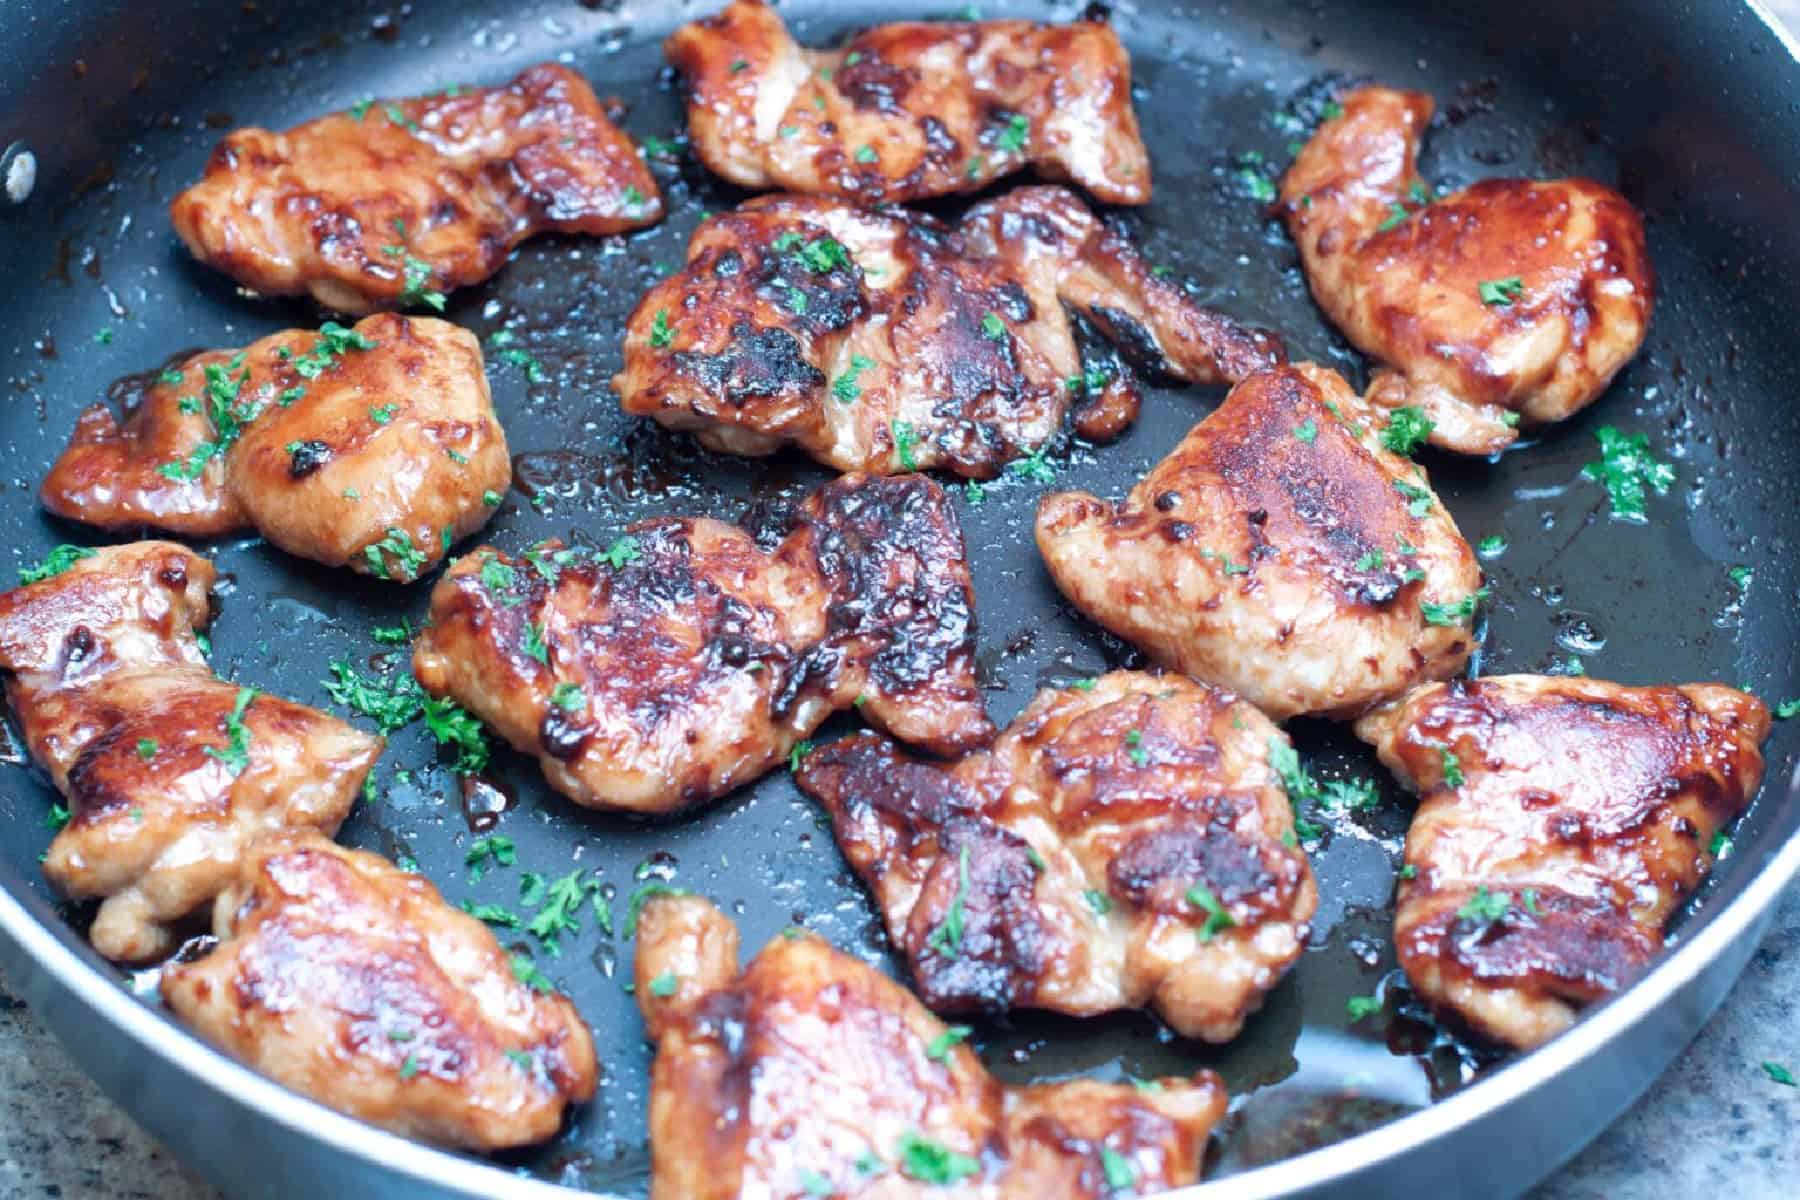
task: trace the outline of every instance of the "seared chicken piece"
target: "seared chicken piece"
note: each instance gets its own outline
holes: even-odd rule
[[[634,990],[656,1049],[650,1105],[653,1200],[799,1200],[814,1196],[1010,1200],[1148,1194],[1196,1180],[1210,1130],[1226,1111],[1224,1085],[1208,1070],[1143,1086],[1078,1080],[1017,1088],[998,1084],[961,1040],[968,1030],[944,1026],[903,989],[866,964],[805,933],[775,939],[739,974],[737,930],[709,901],[686,896],[653,898],[644,908],[637,938]]]
[[[1074,181],[1108,204],[1144,204],[1151,198],[1151,172],[1132,106],[1129,58],[1113,31],[1099,20],[1057,25],[1020,21],[894,23],[862,31],[836,51],[807,51],[794,42],[776,12],[760,0],[735,0],[721,14],[680,27],[665,43],[665,56],[687,79],[689,129],[697,155],[710,170],[743,187],[832,195],[874,205],[978,190],[1029,165],[1045,177]]]
[[[1294,846],[1293,811],[1271,756],[1292,751],[1286,737],[1256,709],[1225,692],[1173,675],[1117,671],[1075,688],[1042,691],[993,745],[948,767],[904,758],[885,739],[859,734],[809,754],[799,772],[800,786],[829,809],[839,845],[877,898],[892,942],[908,959],[919,996],[940,1013],[1043,1008],[1082,1016],[1149,1005],[1183,1035],[1221,1043],[1234,1037],[1303,950],[1318,895],[1305,855]]]
[[[703,223],[689,243],[687,266],[649,291],[628,321],[623,370],[613,380],[627,411],[694,434],[708,449],[763,456],[790,442],[831,467],[879,474],[943,467],[965,476],[990,477],[1007,461],[1038,449],[1056,433],[1085,376],[1065,303],[1087,315],[1142,369],[1205,384],[1237,380],[1282,360],[1280,342],[1194,304],[1178,285],[1154,276],[1125,237],[1102,224],[1071,191],[1031,186],[972,209],[956,228],[906,209],[867,210],[829,199],[788,196],[761,197]],[[1096,439],[1114,436],[1136,416],[1137,392],[1128,379],[1114,378],[1076,416],[1077,431]]]
[[[1356,731],[1421,799],[1408,836],[1404,861],[1414,874],[1400,883],[1395,936],[1400,963],[1423,999],[1489,1037],[1526,1049],[1549,1040],[1573,1022],[1580,1008],[1627,986],[1662,948],[1664,924],[1712,867],[1714,834],[1749,803],[1761,779],[1770,714],[1758,699],[1719,684],[1635,688],[1586,678],[1519,675],[1428,685],[1358,721]]]
[[[480,346],[469,332],[441,320],[387,314],[366,318],[350,330],[328,323],[318,332],[288,329],[236,351],[206,351],[142,379],[122,418],[102,401],[82,412],[70,445],[52,467],[39,492],[43,506],[59,516],[116,531],[150,527],[188,536],[211,537],[251,528],[291,554],[389,579],[409,581],[428,571],[455,542],[484,526],[511,479],[506,439],[492,408]]]
[[[566,1105],[592,1098],[598,1077],[592,1036],[571,1002],[559,995],[540,994],[516,978],[509,956],[482,923],[445,902],[430,882],[369,853],[345,849],[313,833],[267,837],[254,845],[214,908],[215,949],[196,959],[172,962],[161,973],[164,1002],[204,1038],[256,1070],[332,1108],[402,1134],[450,1146],[489,1152],[539,1142],[558,1133]]]
[[[718,796],[769,771],[833,712],[850,707],[899,738],[950,755],[986,742],[993,735],[975,681],[973,600],[960,527],[940,487],[922,476],[872,479],[848,475],[827,485],[803,503],[786,538],[770,552],[739,527],[706,518],[662,518],[635,523],[603,553],[546,542],[514,559],[486,546],[458,561],[433,590],[430,625],[416,643],[413,671],[429,693],[452,696],[520,751],[537,755],[551,785],[583,806],[664,813]]]
[[[69,820],[49,848],[43,867],[52,884],[67,898],[103,900],[89,934],[96,949],[111,960],[150,961],[174,949],[177,922],[207,904],[234,877],[245,847],[260,834],[294,828],[335,834],[384,743],[318,711],[217,679],[204,660],[195,634],[209,623],[214,566],[185,548],[167,542],[142,542],[92,551],[60,574],[0,595],[0,669],[7,671],[6,694],[31,755],[68,802]]]
[[[1037,513],[1037,543],[1054,580],[1080,611],[1167,666],[1231,689],[1279,721],[1301,713],[1350,718],[1422,681],[1450,677],[1463,669],[1475,642],[1471,630],[1482,579],[1475,558],[1419,466],[1383,447],[1371,413],[1337,374],[1309,363],[1257,375],[1239,386],[1132,490],[1122,506],[1079,492],[1048,494]]]
[[[612,124],[586,80],[566,67],[546,63],[530,68],[501,88],[452,87],[424,98],[364,102],[280,133],[253,127],[233,131],[215,147],[202,180],[176,197],[170,211],[175,230],[194,256],[262,295],[309,294],[327,309],[351,313],[425,304],[442,311],[445,292],[479,282],[496,272],[516,246],[539,232],[609,234],[649,225],[662,217],[662,202],[654,179],[629,138]]]
[[[1355,346],[1383,364],[1372,379],[1368,398],[1383,408],[1415,407],[1434,423],[1431,443],[1470,455],[1496,452],[1517,440],[1519,429],[1561,420],[1591,403],[1638,350],[1646,333],[1655,288],[1640,215],[1619,193],[1592,180],[1489,179],[1435,200],[1416,171],[1416,154],[1434,106],[1429,95],[1367,86],[1341,97],[1342,115],[1323,123],[1286,173],[1280,192],[1281,210],[1300,251],[1315,300]]]

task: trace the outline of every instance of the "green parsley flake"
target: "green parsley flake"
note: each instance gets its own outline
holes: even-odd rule
[[[1310,445],[1315,442],[1318,431],[1317,423],[1312,419],[1308,418],[1292,430],[1293,435],[1297,440]]]
[[[1105,893],[1094,889],[1088,889],[1083,892],[1083,898],[1095,915],[1104,916],[1112,911],[1112,901]]]
[[[37,583],[64,573],[80,560],[93,557],[96,552],[88,548],[67,544],[59,544],[51,550],[44,560],[35,566],[18,568],[19,579],[22,585]]]
[[[516,953],[511,956],[511,967],[516,980],[534,991],[545,994],[553,992],[555,988],[551,981],[542,973],[528,954]]]
[[[223,720],[228,743],[223,747],[204,747],[204,754],[224,764],[229,775],[238,776],[248,766],[250,733],[242,718],[260,693],[257,688],[241,687],[236,696],[232,710]]]
[[[1421,445],[1425,444],[1435,424],[1420,407],[1404,406],[1393,410],[1381,434],[1383,447],[1397,454],[1411,456]]]
[[[388,527],[384,538],[363,548],[370,574],[379,579],[412,582],[427,562],[427,555],[415,546],[407,532],[397,527]]]
[[[1435,626],[1451,626],[1471,623],[1480,602],[1488,596],[1488,589],[1484,587],[1454,602],[1445,605],[1423,600],[1420,605],[1421,615],[1427,624]]]
[[[71,810],[59,801],[55,801],[51,806],[46,815],[45,824],[51,831],[61,831],[71,821]]]
[[[1408,514],[1415,519],[1422,518],[1430,512],[1432,507],[1431,493],[1428,489],[1397,478],[1392,482],[1395,489],[1408,500]]]
[[[561,682],[556,685],[550,696],[550,702],[563,710],[573,712],[582,710],[586,703],[586,698],[580,686],[571,682]]]
[[[1269,738],[1269,763],[1279,777],[1288,796],[1294,814],[1295,830],[1299,838],[1308,839],[1318,837],[1322,831],[1320,827],[1304,818],[1302,804],[1321,800],[1323,794],[1319,785],[1301,765],[1297,752],[1284,736],[1276,733]]]
[[[838,376],[832,385],[832,394],[839,403],[849,404],[855,402],[861,395],[861,388],[858,383],[858,378],[862,372],[872,368],[875,364],[873,360],[859,353],[853,353],[847,370]]]
[[[661,349],[669,347],[673,340],[673,331],[669,322],[667,309],[659,309],[654,316],[649,337],[649,343],[652,348]]]
[[[870,145],[865,144],[857,148],[854,153],[855,161],[861,164],[873,164],[878,162],[879,157],[875,149]]]
[[[1384,1007],[1382,1000],[1375,996],[1354,996],[1346,1000],[1346,1009],[1349,1019],[1354,1022],[1380,1014]]]
[[[965,930],[966,914],[965,906],[970,885],[969,862],[970,851],[967,845],[960,848],[958,855],[958,886],[942,923],[935,928],[927,938],[927,945],[946,958],[954,959],[959,955]]]
[[[1131,1159],[1109,1146],[1102,1146],[1100,1153],[1102,1172],[1109,1191],[1116,1192],[1135,1190],[1138,1180],[1138,1169]]]
[[[1522,298],[1523,290],[1523,282],[1519,275],[1507,278],[1488,281],[1481,281],[1478,285],[1478,295],[1483,305],[1505,307],[1510,306]]]
[[[1457,918],[1480,922],[1494,922],[1505,916],[1512,901],[1507,892],[1491,892],[1484,886],[1478,886],[1470,900],[1457,910]]]
[[[500,905],[489,903],[478,904],[465,900],[462,904],[463,910],[476,919],[488,924],[509,928],[519,928],[522,922],[516,914]]]
[[[983,335],[988,339],[998,343],[1004,343],[1008,336],[1008,329],[1002,318],[996,312],[988,311],[983,314],[980,324]]]
[[[1504,553],[1508,548],[1509,544],[1505,536],[1501,534],[1493,534],[1481,539],[1476,548],[1479,555],[1483,558],[1495,558]]]
[[[1203,943],[1210,942],[1219,931],[1235,926],[1237,922],[1209,888],[1197,883],[1187,890],[1185,897],[1189,904],[1207,913],[1207,920],[1197,932],[1198,940]]]
[[[996,140],[997,149],[1007,153],[1020,153],[1025,149],[1031,130],[1030,120],[1022,114],[1013,114]]]
[[[1040,446],[1024,456],[1009,463],[1007,469],[1009,473],[1030,481],[1045,483],[1054,481],[1056,474],[1056,467],[1047,460],[1047,447]]]
[[[1466,780],[1457,755],[1448,746],[1437,746],[1440,757],[1442,778],[1445,785],[1452,789],[1461,787]]]
[[[923,1183],[937,1185],[949,1185],[980,1172],[980,1164],[975,1158],[952,1150],[935,1140],[910,1130],[902,1134],[896,1147],[901,1172],[908,1178]]]
[[[1789,1087],[1795,1087],[1800,1086],[1800,1081],[1785,1067],[1780,1064],[1770,1061],[1766,1061],[1760,1064],[1762,1069],[1771,1081]]]
[[[465,865],[470,868],[470,883],[478,882],[494,866],[513,866],[516,862],[516,848],[512,838],[500,835],[494,835],[475,839],[465,854]]]
[[[1582,477],[1604,484],[1611,500],[1613,518],[1638,523],[1646,521],[1646,489],[1654,490],[1659,496],[1667,493],[1676,478],[1674,468],[1669,464],[1657,461],[1650,453],[1647,434],[1640,432],[1628,435],[1622,434],[1615,426],[1600,426],[1596,431],[1601,451],[1601,459],[1583,466]]]
[[[914,451],[917,444],[917,437],[910,422],[890,420],[890,430],[895,446],[896,463],[905,471],[917,471],[919,467]]]
[[[398,404],[388,404],[380,406],[371,406],[368,411],[370,417],[377,425],[384,426],[391,422],[398,409]]]
[[[155,739],[147,738],[140,738],[136,744],[136,752],[141,759],[147,761],[154,759],[159,749],[159,744]]]
[[[562,933],[579,933],[578,910],[587,896],[598,892],[600,881],[585,876],[584,869],[577,867],[567,875],[550,882],[545,889],[542,905],[527,924],[527,931],[540,940],[549,955],[560,956],[560,939]]]
[[[1391,203],[1388,217],[1376,227],[1376,233],[1386,232],[1396,228],[1407,221],[1411,214],[1403,205],[1398,202]]]
[[[640,560],[642,556],[637,539],[630,535],[622,535],[614,540],[605,550],[600,552],[597,557],[616,571]]]
[[[964,1025],[950,1025],[940,1034],[931,1040],[926,1049],[926,1055],[931,1061],[946,1062],[952,1048],[969,1037],[973,1031],[971,1027]]]

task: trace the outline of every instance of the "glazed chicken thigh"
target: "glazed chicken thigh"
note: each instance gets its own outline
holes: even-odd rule
[[[1516,441],[1519,429],[1562,420],[1592,402],[1642,345],[1653,301],[1653,280],[1641,217],[1620,194],[1592,180],[1489,179],[1435,200],[1416,171],[1417,150],[1435,106],[1421,93],[1366,86],[1341,97],[1342,114],[1322,124],[1281,181],[1280,204],[1319,305],[1357,348],[1380,361],[1367,397],[1382,408],[1417,407],[1433,424],[1431,443],[1458,452],[1485,455]]]
[[[941,1024],[906,991],[866,964],[801,931],[772,941],[739,973],[737,930],[725,916],[701,897],[655,897],[644,907],[637,940],[634,991],[656,1049],[650,1104],[653,1200],[800,1200],[816,1196],[1028,1200],[1149,1194],[1197,1179],[1209,1132],[1225,1112],[1226,1091],[1211,1071],[1143,1085],[1076,1080],[1015,1088],[999,1084],[960,1040],[968,1030]]]
[[[220,680],[203,658],[197,636],[209,623],[213,565],[181,546],[146,541],[89,552],[60,574],[0,595],[0,669],[7,671],[6,695],[31,755],[68,802],[69,818],[43,860],[46,876],[64,897],[103,900],[89,934],[96,949],[111,960],[152,961],[174,948],[177,922],[207,904],[233,876],[247,845],[260,835],[295,828],[335,833],[384,743],[316,710]]]
[[[201,957],[171,962],[161,973],[164,1002],[204,1038],[265,1075],[330,1107],[404,1135],[462,1148],[489,1152],[545,1140],[558,1132],[566,1105],[593,1097],[598,1071],[591,1034],[571,1003],[560,995],[540,994],[516,978],[509,957],[483,923],[446,903],[429,881],[373,854],[343,848],[313,833],[266,838],[255,845],[214,907],[217,946]]]
[[[115,531],[148,527],[193,537],[215,537],[251,527],[288,553],[387,579],[409,581],[428,571],[459,540],[485,525],[512,477],[507,443],[493,411],[479,344],[469,332],[441,320],[385,314],[364,319],[351,329],[328,323],[318,332],[288,329],[236,351],[206,351],[141,379],[121,418],[103,401],[82,412],[69,446],[52,467],[39,492],[44,507],[60,516]]]
[[[486,280],[518,244],[540,232],[609,234],[653,224],[663,213],[657,185],[629,138],[612,124],[587,82],[568,68],[548,63],[530,68],[502,88],[454,87],[420,98],[363,102],[280,133],[258,128],[236,129],[215,147],[202,180],[177,196],[169,211],[176,231],[193,255],[259,294],[310,294],[326,309],[355,314],[386,308],[428,305],[442,312],[445,292]]]
[[[1016,20],[905,22],[865,29],[835,51],[806,51],[793,40],[774,9],[760,0],[734,0],[720,14],[682,26],[665,43],[666,57],[688,82],[688,122],[696,153],[711,171],[743,187],[831,195],[870,205],[976,191],[1029,165],[1048,178],[1075,182],[1107,204],[1144,204],[1151,198],[1151,170],[1132,107],[1129,57],[1111,29],[1099,20],[1056,25]]]
[[[925,477],[846,477],[827,484],[801,505],[788,534],[770,550],[737,526],[706,518],[661,518],[637,523],[603,552],[544,542],[516,559],[486,547],[459,560],[433,590],[430,625],[415,646],[414,671],[427,692],[453,697],[521,751],[537,756],[551,785],[584,806],[662,813],[716,797],[767,772],[835,711],[851,708],[894,735],[942,754],[964,751],[993,736],[975,684],[973,601],[960,528],[942,489]]]
[[[1715,834],[1749,803],[1761,779],[1770,714],[1756,698],[1718,684],[1634,688],[1587,678],[1518,675],[1428,685],[1358,721],[1356,731],[1421,799],[1407,838],[1405,860],[1414,874],[1400,883],[1395,934],[1399,960],[1417,992],[1429,1003],[1491,1038],[1527,1049],[1548,1040],[1572,1023],[1580,1008],[1630,984],[1662,947],[1664,924],[1712,867]]]
[[[1116,671],[1079,687],[1041,692],[992,747],[946,767],[902,757],[886,739],[861,734],[810,753],[799,770],[800,786],[830,811],[837,840],[884,914],[891,942],[907,957],[919,996],[940,1013],[1040,1007],[1081,1016],[1149,1005],[1181,1034],[1216,1042],[1229,1041],[1302,952],[1318,897],[1305,855],[1293,845],[1293,812],[1271,756],[1292,752],[1286,737],[1260,712],[1229,694],[1179,676]]]
[[[833,468],[880,474],[942,467],[965,476],[991,477],[1008,461],[1043,447],[1088,384],[1066,305],[1084,314],[1141,369],[1204,384],[1239,379],[1282,360],[1279,341],[1196,305],[1178,285],[1155,276],[1133,247],[1065,188],[1025,187],[968,211],[957,228],[898,208],[871,210],[828,199],[787,196],[762,197],[703,223],[689,243],[687,266],[649,291],[628,320],[623,369],[614,380],[625,410],[695,434],[704,446],[731,454],[766,455],[789,442]],[[1137,415],[1136,387],[1121,373],[1094,390],[1075,415],[1077,431],[1097,439],[1115,436]]]
[[[1036,540],[1053,579],[1081,612],[1169,667],[1236,691],[1278,721],[1301,713],[1349,718],[1421,681],[1454,676],[1470,658],[1481,577],[1475,558],[1419,466],[1382,446],[1377,418],[1335,373],[1308,363],[1259,374],[1243,382],[1117,505],[1080,492],[1050,494],[1039,503]]]

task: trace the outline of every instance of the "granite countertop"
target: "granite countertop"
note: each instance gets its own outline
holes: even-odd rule
[[[1766,938],[1721,1009],[1665,1076],[1615,1125],[1534,1193],[1541,1200],[1661,1200],[1728,1185],[1735,1200],[1793,1194],[1800,1175],[1800,1090],[1774,1084],[1759,1067],[1767,1059],[1800,1068],[1800,886],[1788,891]],[[219,1194],[188,1172],[97,1090],[13,995],[0,975],[0,1197],[84,1200],[217,1200]]]

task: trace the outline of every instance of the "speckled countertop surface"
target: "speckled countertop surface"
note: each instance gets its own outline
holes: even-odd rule
[[[1759,1068],[1768,1059],[1800,1071],[1800,886],[1789,890],[1763,943],[1718,1013],[1660,1081],[1625,1116],[1534,1193],[1535,1200],[1653,1200],[1723,1191],[1733,1200],[1800,1195],[1800,1090],[1775,1084]],[[218,1200],[219,1194],[185,1169],[94,1087],[13,993],[0,973],[0,1198],[7,1200]],[[1800,0],[1764,0],[1768,9],[1800,28]]]

